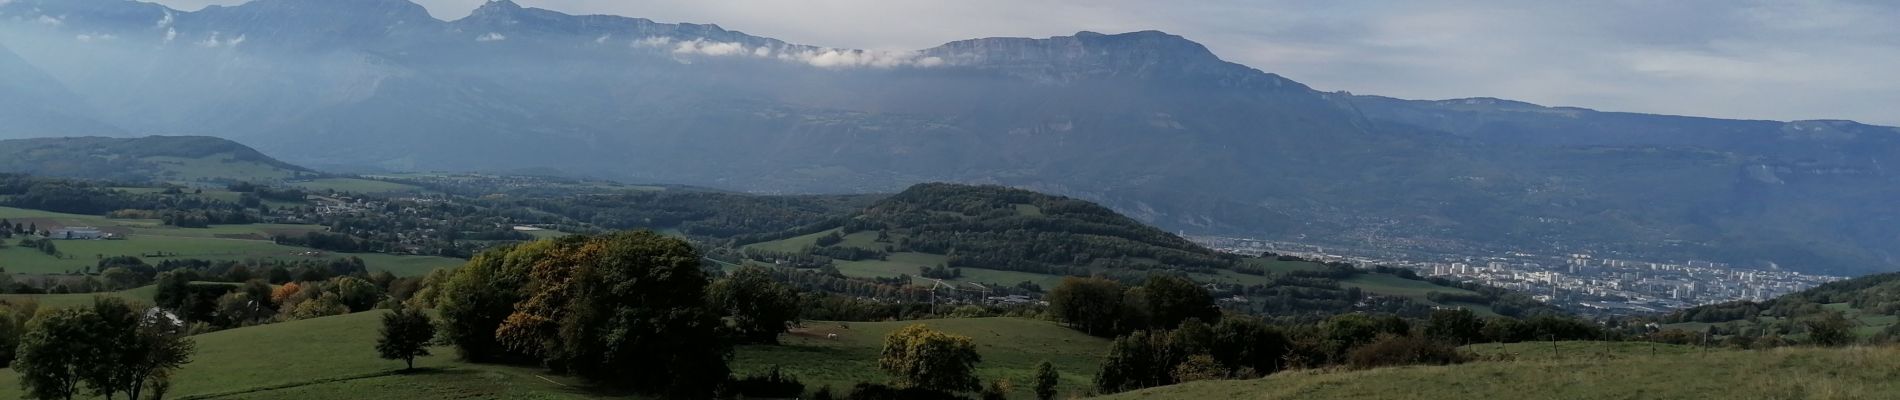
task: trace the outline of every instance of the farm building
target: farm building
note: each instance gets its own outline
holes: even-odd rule
[[[48,239],[67,240],[85,240],[102,239],[107,238],[107,234],[94,227],[60,227],[49,231]]]

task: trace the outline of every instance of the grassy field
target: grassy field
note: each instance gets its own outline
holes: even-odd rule
[[[1850,303],[1835,303],[1822,305],[1826,309],[1842,312],[1854,325],[1853,330],[1855,334],[1861,337],[1870,337],[1875,335],[1892,325],[1900,322],[1900,316],[1872,312],[1852,307]],[[1674,329],[1695,332],[1701,332],[1713,325],[1733,324],[1739,327],[1753,327],[1756,323],[1745,320],[1723,323],[1688,322],[1662,325],[1663,329]],[[1759,322],[1764,325],[1783,322],[1784,318],[1780,317],[1763,316],[1758,318]]]
[[[1523,399],[1862,399],[1891,398],[1900,391],[1900,348],[1857,348],[1835,349],[1789,348],[1763,351],[1740,351],[1684,352],[1676,354],[1644,355],[1641,347],[1622,350],[1617,357],[1549,359],[1470,363],[1456,366],[1388,368],[1347,372],[1325,371],[1295,371],[1247,381],[1205,381],[1112,395],[1104,399],[1212,399],[1235,400],[1264,399]],[[1526,355],[1545,344],[1523,344]]]
[[[0,294],[0,301],[15,303],[27,301],[37,302],[42,308],[65,308],[81,306],[92,304],[95,297],[104,296],[120,298],[137,303],[150,304],[154,298],[155,286],[145,286],[122,291],[101,293],[58,294]]]
[[[537,369],[465,364],[453,361],[451,348],[437,348],[437,355],[416,360],[421,372],[401,375],[402,362],[378,359],[374,347],[381,311],[355,314],[234,329],[195,336],[199,348],[193,359],[176,377],[172,399],[334,399],[343,394],[352,399],[405,399],[428,398],[487,399],[556,399],[589,397],[569,387],[577,383],[562,377],[542,377]],[[10,370],[0,370],[0,398],[21,398],[16,375]]]
[[[195,336],[199,350],[175,379],[174,399],[333,399],[342,396],[353,399],[569,399],[606,397],[586,391],[583,383],[534,368],[470,364],[454,361],[451,348],[436,348],[434,356],[417,359],[418,372],[400,373],[401,362],[378,359],[373,348],[382,312],[378,311],[228,330]],[[1087,386],[1108,343],[1044,321],[1003,318],[987,318],[878,323],[811,323],[808,330],[788,335],[783,346],[745,346],[738,349],[733,371],[740,374],[763,371],[775,365],[805,381],[812,390],[826,383],[841,391],[861,381],[884,381],[889,378],[876,370],[875,361],[885,334],[911,323],[923,323],[942,330],[974,338],[984,359],[978,374],[986,380],[1006,377],[1019,385],[1015,398],[1032,398],[1027,387],[1035,364],[1047,358],[1062,372],[1064,393],[1078,392]],[[20,398],[17,376],[10,370],[0,370],[0,398]],[[838,340],[824,339],[824,334],[839,333]]]
[[[53,242],[65,257],[54,257],[29,248],[18,247],[16,242],[10,242],[6,248],[0,248],[0,267],[11,273],[34,274],[66,274],[92,267],[100,258],[124,255],[138,256],[163,252],[170,258],[190,258],[214,260],[276,259],[289,260],[356,256],[363,259],[372,270],[384,270],[404,276],[422,275],[433,269],[460,265],[464,261],[452,258],[377,254],[340,254],[323,252],[312,257],[310,249],[276,244],[268,240],[273,235],[324,230],[322,226],[269,224],[223,225],[200,229],[165,226],[151,220],[126,220],[0,207],[0,219],[7,219],[15,223],[32,223],[43,229],[55,226],[90,226],[123,236],[125,240],[62,240]],[[147,262],[158,262],[155,257]]]
[[[254,161],[240,161],[230,154],[221,154],[202,158],[156,157],[146,157],[142,160],[159,164],[164,172],[160,173],[168,180],[182,185],[203,185],[203,181],[214,180],[232,180],[256,182],[265,182],[282,180],[298,176],[297,172]]]
[[[814,390],[817,386],[830,385],[836,390],[844,390],[858,382],[885,382],[890,378],[877,369],[876,362],[884,337],[898,328],[919,323],[947,332],[970,337],[978,346],[984,361],[979,365],[979,376],[986,382],[1001,378],[1010,379],[1018,390],[1013,398],[1033,398],[1030,388],[1035,365],[1046,359],[1056,366],[1062,377],[1061,386],[1063,393],[1079,393],[1089,387],[1108,346],[1108,340],[1088,336],[1050,322],[1015,318],[979,318],[865,323],[806,322],[806,328],[785,336],[782,346],[744,346],[739,349],[732,368],[739,374],[762,372],[775,365],[796,376]],[[828,339],[827,335],[837,333],[838,339]]]

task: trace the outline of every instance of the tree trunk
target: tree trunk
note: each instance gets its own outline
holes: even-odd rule
[[[413,365],[414,361],[414,357],[407,357],[409,358],[405,358],[407,365],[407,366],[405,370],[413,370],[414,366]]]

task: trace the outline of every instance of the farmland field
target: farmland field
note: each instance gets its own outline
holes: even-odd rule
[[[213,260],[272,259],[288,260],[358,256],[373,270],[384,270],[406,276],[426,274],[430,269],[460,265],[463,260],[440,257],[314,252],[310,249],[276,244],[268,240],[272,234],[291,234],[324,230],[322,226],[267,224],[241,225],[220,225],[202,229],[165,226],[153,220],[126,220],[0,207],[0,218],[14,222],[35,224],[42,229],[67,226],[92,226],[122,236],[123,240],[55,240],[54,244],[64,256],[56,257],[10,243],[0,251],[0,267],[11,273],[38,274],[63,274],[90,268],[101,258],[124,255],[140,256],[153,263],[165,258],[191,258]],[[163,252],[164,257],[149,257]]]
[[[1559,349],[1575,351],[1560,359],[1537,355],[1550,343],[1506,345],[1522,355],[1515,361],[1489,361],[1450,366],[1416,366],[1353,371],[1316,370],[1287,372],[1256,380],[1202,381],[1107,396],[1106,399],[1345,399],[1397,398],[1418,399],[1860,399],[1889,398],[1900,389],[1892,371],[1900,370],[1900,347],[1788,348],[1754,351],[1697,349],[1662,345],[1652,351],[1647,344],[1564,343]],[[1467,348],[1482,349],[1490,345],[1478,345]]]

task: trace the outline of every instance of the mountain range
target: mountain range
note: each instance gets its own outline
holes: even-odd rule
[[[0,89],[0,137],[184,134],[231,138],[293,163],[324,169],[443,170],[557,170],[576,176],[688,184],[764,193],[890,192],[926,180],[1002,184],[1090,199],[1166,229],[1435,253],[1576,252],[1655,260],[1701,260],[1841,273],[1884,271],[1900,264],[1900,187],[1881,161],[1900,152],[1900,130],[1845,121],[1745,121],[1592,111],[1485,98],[1422,102],[1317,90],[1281,76],[1223,60],[1199,43],[1161,32],[964,40],[917,51],[867,51],[794,44],[708,25],[664,23],[616,16],[576,16],[494,0],[459,20],[442,21],[406,0],[265,0],[188,12],[127,0],[13,0],[0,3]]]

